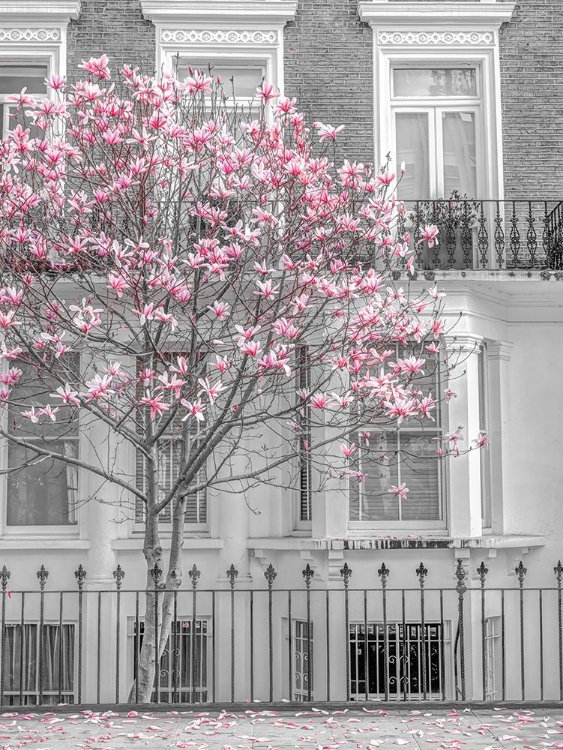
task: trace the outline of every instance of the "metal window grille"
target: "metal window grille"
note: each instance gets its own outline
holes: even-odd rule
[[[293,642],[294,664],[294,681],[293,700],[299,702],[308,701],[308,669],[309,657],[311,661],[311,693],[314,685],[312,667],[314,663],[313,656],[313,622],[310,623],[310,638],[308,641],[308,626],[307,621],[295,620],[293,624]],[[310,653],[308,653],[308,643],[310,643]]]
[[[387,623],[387,653],[385,647],[385,633],[383,623],[367,623],[367,643],[365,623],[351,623],[349,631],[350,666],[350,700],[380,699],[386,695],[385,681],[387,665],[388,694],[390,700],[422,700],[424,692],[423,666],[425,666],[427,699],[438,699],[442,697],[444,671],[442,661],[444,650],[444,633],[440,623],[426,623],[423,630],[421,623]],[[423,651],[426,657],[423,661]]]
[[[496,684],[496,662],[497,664],[496,653],[500,644],[499,617],[491,617],[485,619],[485,659],[486,681],[486,691],[485,700],[493,700],[498,698],[498,692]]]
[[[211,630],[209,622],[205,619],[195,620],[195,630],[193,620],[186,618],[172,623],[171,631],[160,661],[159,678],[159,701],[165,703],[179,702],[184,703],[192,702],[194,694],[194,676],[196,701],[204,703],[209,701],[209,683],[210,671],[209,667]],[[143,643],[144,622],[139,620],[139,638],[137,639],[139,651]],[[135,621],[132,620],[129,634],[134,646],[135,638]],[[192,653],[194,658],[195,671],[192,667]],[[156,700],[156,692],[151,697],[152,702]]]

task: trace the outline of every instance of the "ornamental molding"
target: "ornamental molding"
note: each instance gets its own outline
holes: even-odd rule
[[[382,26],[388,25],[396,28],[402,26],[417,30],[428,26],[434,30],[449,29],[454,34],[461,28],[487,28],[491,30],[498,29],[502,24],[510,21],[516,4],[512,2],[497,2],[490,0],[459,2],[452,1],[440,2],[417,2],[402,0],[391,2],[387,0],[360,0],[359,5],[360,19],[382,30]]]
[[[173,30],[164,28],[160,33],[160,39],[163,44],[220,44],[224,45],[253,44],[259,45],[263,44],[274,45],[278,44],[278,30],[239,30],[217,29],[191,29],[187,30],[177,29]]]
[[[44,42],[51,42],[60,43],[62,40],[61,27],[54,28],[0,28],[0,42],[12,43],[31,42],[43,43]]]
[[[160,26],[185,23],[224,23],[227,18],[229,23],[235,25],[242,22],[265,25],[283,25],[295,18],[297,7],[297,0],[141,0],[141,7],[144,18]]]
[[[405,31],[379,31],[377,35],[377,41],[380,46],[392,45],[397,46],[437,46],[468,45],[472,46],[491,45],[495,43],[494,33],[491,31],[477,32],[479,31],[455,32],[430,30],[417,32]]]
[[[81,0],[17,0],[0,0],[0,25],[4,31],[6,22],[12,21],[14,26],[26,27],[27,24],[40,25],[57,23],[61,25],[67,25],[71,19],[75,20],[79,17]]]

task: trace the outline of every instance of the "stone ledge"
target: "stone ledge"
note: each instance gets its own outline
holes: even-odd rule
[[[507,549],[540,547],[545,545],[545,537],[535,535],[489,535],[471,538],[443,536],[390,536],[357,537],[334,539],[319,539],[295,537],[247,539],[247,548],[257,551],[266,550],[289,551],[314,550],[318,551],[329,550],[357,550],[454,549]]]
[[[183,550],[200,549],[221,549],[224,545],[223,540],[218,538],[200,537],[191,537],[185,536]],[[113,550],[125,551],[130,550],[142,550],[144,539],[140,536],[126,539],[116,539],[112,540],[111,546]],[[161,540],[161,547],[166,550],[170,549],[171,539],[164,537]]]

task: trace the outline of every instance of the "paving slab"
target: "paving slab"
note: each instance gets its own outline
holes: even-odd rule
[[[309,708],[274,711],[254,705],[243,711],[200,711],[194,710],[154,711],[73,711],[68,707],[57,707],[47,712],[0,712],[0,750],[122,750],[140,748],[155,750],[187,749],[194,750],[245,750],[298,748],[304,750],[388,749],[423,750],[563,750],[563,707],[507,708],[446,709],[434,706],[421,710],[412,710],[405,706],[389,709],[378,708],[376,703],[351,709]]]

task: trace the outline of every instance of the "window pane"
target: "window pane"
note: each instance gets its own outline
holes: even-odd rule
[[[364,481],[360,483],[352,477],[350,481],[350,520],[355,521],[384,520],[389,521],[400,520],[400,503],[396,497],[388,491],[390,487],[397,484],[398,479],[397,456],[397,432],[379,432],[371,435],[369,447],[362,448],[353,470],[360,470],[366,475]]]
[[[436,456],[437,441],[432,439],[437,435],[433,433],[408,433],[400,431],[400,481],[405,482],[410,491],[407,497],[401,504],[402,514],[402,520],[408,521],[415,520],[441,520],[440,479],[441,463]]]
[[[41,65],[12,65],[0,66],[0,95],[19,93],[25,86],[28,94],[46,94],[46,88],[45,79],[48,75],[48,67],[45,63]]]
[[[75,513],[77,473],[74,467],[68,467],[64,462],[46,457],[42,458],[30,448],[25,448],[9,441],[8,448],[8,467],[20,467],[8,474],[7,491],[7,524],[11,526],[34,525],[66,525],[76,523]],[[50,441],[48,445],[53,451],[72,456],[77,454],[75,441]]]
[[[430,197],[429,166],[429,126],[427,113],[396,113],[396,137],[397,167],[405,161],[406,172],[403,176],[398,188],[398,195],[401,200],[416,200]]]
[[[442,112],[444,179],[444,195],[449,196],[455,190],[470,197],[476,197],[477,192],[476,179],[476,160],[475,115],[471,112]]]
[[[396,68],[393,72],[393,95],[399,97],[432,97],[477,96],[476,68],[464,69],[452,68],[430,69],[417,68],[409,69]]]
[[[198,68],[206,72],[210,71],[211,75],[220,79],[226,96],[232,97],[233,93],[238,98],[252,99],[256,97],[256,88],[261,84],[264,73],[263,66],[259,65],[236,63],[229,65],[222,63],[215,64],[211,61],[205,61],[189,62],[185,59],[179,61],[178,70],[178,78],[184,78],[190,75],[188,67]]]

